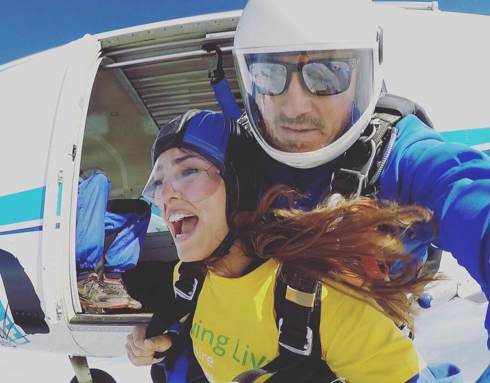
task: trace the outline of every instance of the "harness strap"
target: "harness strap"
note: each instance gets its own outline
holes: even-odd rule
[[[276,319],[279,332],[279,339],[280,353],[307,356],[312,355],[313,345],[312,315],[316,307],[317,300],[321,287],[317,281],[310,280],[295,272],[283,266],[280,270],[276,283],[275,296],[275,305]]]
[[[205,275],[198,269],[197,265],[193,263],[183,262],[179,267],[179,278],[174,285],[175,297],[175,302],[170,306],[162,307],[155,311],[146,330],[146,338],[158,336],[166,332],[170,326],[174,324],[189,314],[191,314],[186,321],[187,325],[189,322],[189,317],[192,317],[196,307],[198,298],[203,285]],[[174,347],[171,348],[165,352],[154,352],[154,358],[161,358],[174,351]],[[176,337],[187,333],[185,330]]]
[[[396,135],[396,130],[393,126],[401,119],[401,115],[382,113],[375,113],[368,127],[363,135],[340,157],[338,165],[333,177],[332,184],[332,192],[340,193],[345,196],[353,196],[358,197],[362,194],[368,194],[376,190],[376,183],[385,165],[392,148]]]
[[[277,277],[275,292],[275,305],[276,319],[279,331],[279,356],[261,368],[244,372],[236,377],[232,382],[241,383],[260,383],[265,382],[276,383],[288,381],[301,383],[312,382],[343,382],[342,378],[338,378],[321,358],[321,345],[319,333],[321,293],[321,285],[319,281],[309,279],[286,267],[282,266]]]

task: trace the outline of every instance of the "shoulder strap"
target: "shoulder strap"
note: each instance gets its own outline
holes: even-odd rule
[[[321,358],[321,345],[319,333],[321,293],[321,282],[307,278],[301,274],[283,266],[277,276],[275,292],[275,304],[276,320],[279,331],[279,356],[260,369],[246,371],[232,380],[237,383],[263,382],[267,377],[267,382],[276,383],[288,381],[301,383],[314,382],[343,382],[343,378],[338,378]]]
[[[345,196],[353,196],[357,197],[374,192],[376,188],[376,184],[387,160],[393,146],[396,136],[396,128],[393,126],[402,118],[397,114],[375,113],[368,127],[363,135],[339,158],[332,182],[332,192],[339,193]]]
[[[172,305],[158,308],[154,313],[146,330],[146,339],[163,334],[166,331],[174,324],[184,317],[189,314],[193,315],[196,307],[198,298],[201,291],[205,276],[196,264],[183,262],[179,267],[179,279],[174,283],[175,301]],[[160,358],[167,355],[173,348],[164,353],[156,352],[154,358]]]
[[[413,114],[428,126],[433,128],[433,124],[424,109],[416,103],[408,99],[391,94],[383,94],[378,101],[370,123],[363,134],[356,143],[341,156],[332,182],[332,191],[347,196],[353,196],[368,195],[377,191],[379,178],[390,153],[396,137],[396,130],[395,126],[398,121],[409,114]]]
[[[307,356],[318,356],[322,353],[317,343],[313,348],[313,339],[318,340],[317,336],[314,337],[313,330],[318,333],[318,329],[312,329],[312,323],[315,315],[320,310],[320,301],[321,285],[318,281],[307,278],[289,268],[282,266],[277,277],[276,284],[274,305],[275,303],[276,320],[279,331],[279,339],[280,353]]]
[[[406,115],[413,114],[416,116],[429,127],[433,128],[433,124],[425,110],[420,105],[413,101],[393,94],[384,94],[377,102],[375,109],[375,113],[383,113],[395,115],[399,115],[401,117],[405,117]]]

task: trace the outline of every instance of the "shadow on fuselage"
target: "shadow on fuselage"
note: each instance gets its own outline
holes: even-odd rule
[[[45,315],[41,307],[40,299],[37,295],[32,283],[18,259],[12,254],[6,251],[0,249],[0,274],[2,278],[10,309],[14,323],[20,327],[27,334],[44,334],[49,333],[49,328],[45,320]]]

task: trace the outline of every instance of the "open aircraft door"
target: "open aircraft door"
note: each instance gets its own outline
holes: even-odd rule
[[[39,349],[73,354],[84,353],[72,336],[68,323],[73,308],[69,269],[71,252],[70,231],[73,227],[72,201],[74,180],[75,154],[85,120],[90,92],[99,63],[100,43],[93,37],[88,35],[67,45],[34,55],[0,66],[0,124],[3,136],[0,140],[0,157],[2,181],[0,185],[0,344],[12,347]]]
[[[142,311],[90,313],[81,307],[78,293],[76,268],[78,192],[79,173],[87,169],[99,168],[110,178],[111,188],[110,199],[138,200],[151,169],[150,148],[160,128],[169,120],[190,108],[220,109],[208,79],[208,69],[216,54],[203,49],[206,43],[219,45],[223,52],[224,67],[234,96],[239,97],[238,85],[231,55],[231,46],[239,11],[167,21],[93,36],[86,36],[69,44],[0,66],[0,131],[5,135],[0,138],[0,157],[2,180],[0,187],[0,345],[24,349],[34,349],[69,354],[80,382],[90,382],[85,356],[120,356],[124,354],[126,336],[135,324],[149,322],[153,308],[144,302]],[[176,253],[171,237],[158,212],[153,208],[148,231],[138,259],[145,272],[140,280],[147,283],[146,272],[153,274],[155,282],[165,279],[159,272],[161,266],[172,271]],[[161,301],[158,295],[150,297],[157,302]]]

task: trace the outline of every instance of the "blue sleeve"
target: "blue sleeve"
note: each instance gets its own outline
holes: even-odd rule
[[[405,383],[464,383],[462,371],[456,366],[450,363],[432,363],[425,367],[420,373],[409,380]]]
[[[488,299],[490,294],[490,159],[483,153],[460,144],[445,142],[440,134],[424,125],[416,116],[408,115],[397,124],[398,134],[393,150],[381,177],[380,193],[382,198],[395,200],[403,204],[416,204],[427,207],[433,211],[437,225],[438,235],[434,243],[439,247],[452,253],[459,263],[465,267],[482,288]],[[490,319],[487,312],[486,327],[490,332]]]

